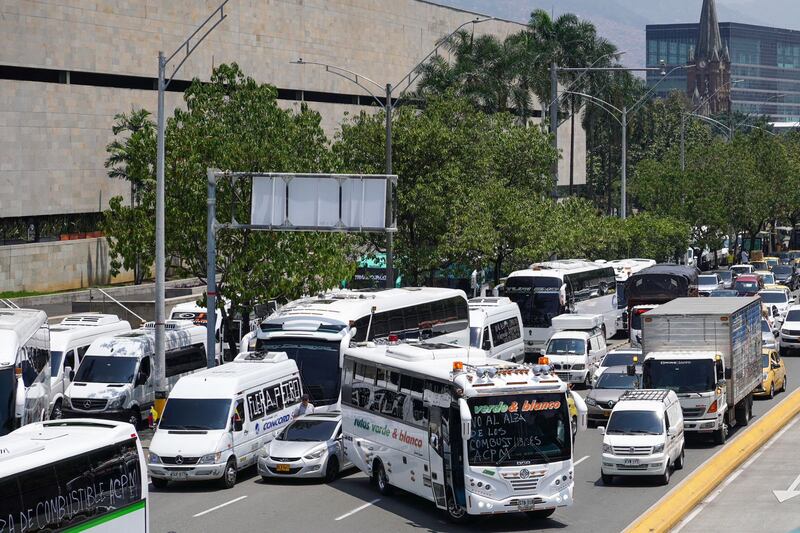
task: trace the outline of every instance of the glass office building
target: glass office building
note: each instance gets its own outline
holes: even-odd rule
[[[731,92],[733,110],[758,115],[768,115],[773,121],[800,122],[800,31],[734,23],[720,23],[719,28],[723,46],[728,48],[731,64],[731,80],[743,80],[732,85]],[[650,25],[646,26],[647,67],[659,67],[660,60],[667,62],[667,72],[674,66],[686,64],[689,60],[690,52],[696,45],[699,24],[674,24]],[[687,72],[679,68],[658,86],[654,94],[665,97],[670,91],[677,90],[685,93],[687,88]],[[648,85],[652,86],[660,77],[658,72],[648,72]]]

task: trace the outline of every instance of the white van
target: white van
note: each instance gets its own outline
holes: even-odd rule
[[[171,309],[170,320],[184,320],[191,321],[194,325],[207,326],[207,308],[199,306],[196,301],[191,301],[178,304]],[[215,335],[215,353],[218,361],[222,362],[223,344],[221,336],[222,324],[222,316],[219,310],[216,314]],[[230,310],[230,302],[224,302],[226,312]]]
[[[260,449],[291,421],[293,411],[300,402],[302,389],[297,363],[282,352],[245,352],[237,356],[232,363],[209,369],[181,378],[171,392],[162,417],[150,445],[149,471],[154,487],[165,488],[169,481],[218,479],[226,489],[235,486],[238,471],[256,463]]]
[[[593,373],[608,352],[605,336],[603,329],[604,319],[602,315],[568,314],[563,314],[552,319],[552,325],[557,331],[551,336],[542,352],[549,360],[561,380],[568,383],[582,384],[586,388],[591,387]]]
[[[684,465],[684,431],[683,416],[678,397],[673,390],[640,389],[642,390],[626,390],[612,410],[607,426],[597,427],[603,435],[601,473],[603,483],[609,485],[613,480],[613,476],[659,476],[662,485],[668,484],[672,469],[682,469]]]
[[[524,354],[524,342],[522,336],[522,320],[518,305],[506,297],[479,297],[468,300],[469,310],[470,346],[488,351],[487,356],[513,362],[523,362]]]
[[[80,362],[92,342],[98,339],[130,331],[131,329],[129,322],[120,319],[117,315],[93,313],[67,315],[60,324],[50,326],[51,365],[51,380],[49,409],[50,419],[62,419],[62,406],[64,393],[69,385]]]
[[[153,359],[155,352],[155,324],[150,322],[140,329],[97,340],[91,344],[78,367],[73,381],[67,388],[64,394],[62,411],[64,417],[81,417],[122,419],[138,427],[143,417],[147,417],[155,398],[153,371]],[[165,374],[170,388],[184,375],[207,367],[206,350],[206,329],[186,321],[167,320],[165,326]]]

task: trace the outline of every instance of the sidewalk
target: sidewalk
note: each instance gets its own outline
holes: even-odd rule
[[[699,505],[674,529],[672,533],[706,533],[710,531],[725,531],[743,533],[770,531],[776,533],[792,532],[800,533],[800,416],[793,419],[789,424],[730,476]]]

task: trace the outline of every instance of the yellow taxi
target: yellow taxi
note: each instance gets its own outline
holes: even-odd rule
[[[768,257],[764,257],[764,260],[767,264],[769,270],[771,271],[774,266],[778,266],[780,263],[780,259],[779,257],[771,256],[766,256]]]
[[[762,350],[762,383],[756,388],[754,396],[773,398],[776,392],[785,392],[787,378],[785,365],[777,350],[771,348]]]

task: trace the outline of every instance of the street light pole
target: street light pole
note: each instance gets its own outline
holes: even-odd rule
[[[226,18],[223,9],[229,0],[224,0],[169,57],[165,58],[163,51],[159,51],[158,57],[157,150],[157,161],[156,166],[157,178],[156,188],[155,263],[155,355],[153,365],[155,397],[154,407],[159,416],[163,411],[168,392],[168,386],[165,374],[165,220],[165,180],[164,176],[165,144],[165,122],[164,99],[166,90],[178,71],[198,45]],[[167,65],[181,50],[185,50],[185,54],[173,71],[168,80],[166,76]],[[207,325],[213,345],[215,322],[208,321]],[[209,27],[203,30],[218,13],[220,17]],[[191,41],[202,31],[195,42]]]
[[[387,82],[385,90],[385,119],[386,123],[385,127],[386,131],[385,136],[385,169],[387,175],[391,175],[393,171],[392,152],[392,113],[393,109],[392,94],[392,85]],[[389,231],[386,236],[386,288],[394,288],[395,282],[393,265],[394,247],[393,232]],[[394,200],[390,198],[389,205],[389,209],[393,209],[394,204]]]
[[[620,218],[624,220],[627,216],[627,163],[627,107],[623,105],[621,117],[622,137],[622,149],[621,174],[622,172],[621,187],[620,214]]]
[[[550,110],[550,131],[552,136],[551,143],[557,155],[558,153],[558,88],[558,82],[557,77],[558,67],[553,60],[550,69],[551,97]],[[557,198],[557,190],[559,178],[559,162],[557,157],[553,165],[553,179],[554,181],[552,194],[553,198]]]

